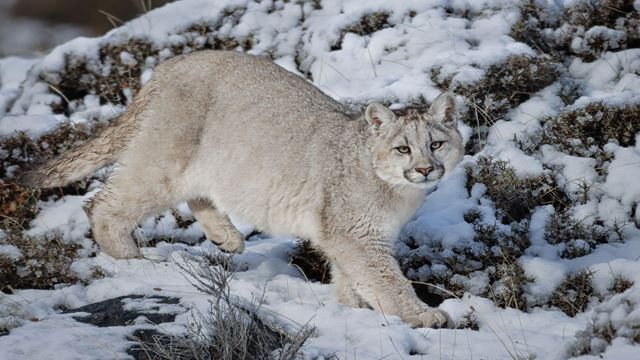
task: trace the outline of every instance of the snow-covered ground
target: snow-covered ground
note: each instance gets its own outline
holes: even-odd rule
[[[278,237],[252,237],[244,253],[233,258],[240,268],[231,284],[232,294],[247,300],[264,297],[263,311],[293,330],[306,324],[316,329],[303,348],[304,358],[373,359],[561,359],[582,353],[579,359],[637,359],[640,352],[640,210],[640,134],[632,133],[629,141],[612,141],[601,147],[584,145],[585,153],[577,154],[556,143],[525,146],[538,134],[549,131],[549,121],[597,102],[610,107],[638,106],[640,102],[640,49],[619,48],[620,32],[605,32],[612,49],[587,60],[578,56],[594,31],[574,30],[571,48],[557,63],[558,77],[510,107],[490,120],[481,136],[482,151],[467,155],[460,166],[433,191],[404,231],[398,249],[399,258],[411,279],[442,285],[459,284],[458,296],[448,298],[439,306],[461,324],[471,312],[480,329],[412,329],[394,317],[341,306],[332,295],[332,286],[308,281],[288,260],[297,239]],[[98,38],[78,38],[58,47],[40,59],[0,58],[0,136],[7,138],[22,130],[33,140],[63,123],[90,124],[107,121],[122,111],[139,84],[151,76],[154,66],[166,58],[232,38],[239,51],[269,55],[281,66],[304,77],[336,100],[356,105],[375,100],[387,102],[397,108],[434,99],[447,83],[460,102],[460,130],[469,142],[482,121],[474,118],[468,89],[483,83],[490,69],[515,56],[541,58],[540,49],[516,40],[511,30],[522,20],[522,0],[427,0],[383,1],[329,0],[304,2],[229,0],[184,0],[163,6]],[[196,291],[178,266],[216,248],[210,241],[198,242],[203,234],[197,222],[181,227],[174,214],[190,217],[185,205],[142,223],[140,237],[172,240],[144,250],[149,259],[115,260],[103,254],[90,258],[89,223],[81,208],[82,202],[98,192],[102,173],[89,186],[86,195],[68,195],[38,202],[39,213],[25,232],[32,236],[61,232],[63,241],[82,246],[71,270],[86,279],[94,266],[102,267],[108,276],[50,290],[25,289],[0,295],[0,325],[14,329],[0,338],[0,359],[101,359],[126,357],[127,337],[137,326],[99,328],[80,323],[58,311],[128,294],[176,296],[187,311],[161,328],[168,332],[181,332],[193,311],[207,311],[207,296]],[[508,162],[518,178],[552,177],[569,205],[538,204],[522,219],[508,223],[501,221],[504,211],[487,184],[466,185],[471,172],[484,155]],[[493,296],[510,281],[497,266],[477,262],[489,253],[499,259],[502,245],[483,242],[477,235],[480,224],[495,226],[495,236],[503,239],[523,229],[527,242],[509,265],[523,271],[522,296],[527,305],[502,308]],[[567,276],[587,269],[593,272],[588,305],[571,318],[550,301]],[[593,244],[586,238],[549,239],[549,225],[560,212],[581,226],[600,229],[604,240]],[[127,81],[121,103],[85,84],[123,69],[136,69],[117,74]],[[582,3],[576,0],[534,2],[551,19],[561,19],[563,12]],[[94,76],[72,84],[86,87],[69,99],[66,80],[78,64]],[[150,46],[149,55],[132,53],[130,39],[141,39]],[[22,256],[18,248],[0,243],[0,255],[16,260]],[[620,278],[632,285],[618,293],[611,290]],[[122,46],[115,58],[103,51],[109,45]],[[7,166],[5,181],[10,182],[16,167]],[[246,235],[252,231],[249,224],[237,224]],[[478,214],[479,222],[469,221],[470,210]],[[209,27],[209,32],[194,31],[194,25]],[[631,2],[637,19],[640,1]],[[429,259],[417,265],[406,259]],[[464,271],[452,264],[453,259],[463,264]],[[485,109],[492,109],[491,100],[484,100]],[[559,28],[545,32],[558,37]],[[567,88],[574,89],[572,96],[565,96]],[[601,335],[606,328],[612,338]]]

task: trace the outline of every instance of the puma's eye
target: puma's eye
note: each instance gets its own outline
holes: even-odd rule
[[[407,146],[398,146],[400,147],[396,147],[395,150],[402,154],[409,154],[411,151],[409,147]]]
[[[442,141],[435,141],[430,144],[430,147],[432,151],[441,148],[444,142]]]

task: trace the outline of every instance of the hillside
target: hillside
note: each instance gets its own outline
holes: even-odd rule
[[[0,355],[0,359],[79,358],[86,359],[124,358],[138,338],[151,353],[167,345],[168,338],[193,349],[193,338],[219,346],[226,334],[199,328],[197,324],[229,325],[234,318],[252,323],[259,335],[269,328],[260,346],[283,358],[292,351],[307,359],[636,359],[640,345],[640,0],[460,0],[398,1],[316,0],[312,1],[182,0],[162,6],[97,38],[76,38],[38,59],[0,58]],[[459,103],[459,128],[466,142],[466,156],[458,168],[437,186],[402,233],[395,250],[403,270],[423,297],[451,314],[456,329],[411,329],[398,318],[337,304],[320,257],[304,240],[254,233],[250,225],[232,218],[248,239],[246,252],[229,260],[205,236],[185,204],[143,222],[135,235],[144,245],[145,259],[117,260],[98,253],[81,203],[98,192],[111,169],[103,169],[90,178],[53,191],[27,188],[16,183],[16,173],[92,137],[123,111],[159,63],[175,56],[204,49],[236,50],[266,56],[356,110],[375,100],[397,108],[428,105],[443,91],[453,91]],[[105,327],[80,322],[65,311],[132,294],[146,297],[123,300],[128,311],[141,311],[149,321],[135,317]],[[222,296],[208,287],[210,281],[228,282],[229,305],[208,301]],[[140,330],[166,335],[158,345]],[[232,309],[232,317],[208,316]]]

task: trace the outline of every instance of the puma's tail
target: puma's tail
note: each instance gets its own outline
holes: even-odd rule
[[[88,176],[104,166],[115,163],[118,159],[120,154],[124,151],[137,128],[137,123],[136,119],[144,109],[150,100],[154,87],[152,82],[143,87],[124,113],[97,136],[62,154],[48,161],[37,165],[21,174],[18,179],[20,183],[33,187],[49,188],[66,185],[71,182]]]

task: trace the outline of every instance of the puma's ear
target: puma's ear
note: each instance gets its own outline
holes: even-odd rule
[[[372,103],[366,108],[365,112],[365,116],[370,126],[373,131],[377,131],[382,125],[387,124],[395,120],[396,116],[392,111],[385,106],[379,103]]]
[[[450,92],[445,92],[438,96],[431,105],[428,111],[428,115],[435,121],[447,125],[457,126],[456,108],[456,104],[455,97]]]

